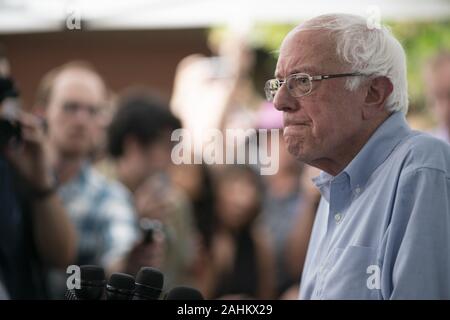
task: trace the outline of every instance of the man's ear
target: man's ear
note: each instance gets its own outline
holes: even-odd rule
[[[393,91],[393,86],[391,81],[387,77],[381,76],[375,78],[371,80],[367,88],[366,96],[364,101],[363,114],[364,119],[370,119],[377,115],[381,112],[385,111],[385,106],[387,99]]]

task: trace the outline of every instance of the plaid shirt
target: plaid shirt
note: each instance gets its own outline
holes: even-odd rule
[[[59,193],[68,212],[78,231],[78,265],[89,264],[95,264],[107,267],[128,252],[135,242],[137,234],[137,227],[135,211],[132,202],[131,194],[122,185],[117,182],[109,180],[94,169],[89,164],[85,163],[77,177],[60,187]]]

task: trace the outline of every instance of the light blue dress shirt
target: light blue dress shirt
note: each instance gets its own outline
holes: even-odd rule
[[[300,299],[450,299],[450,145],[426,134],[410,130],[403,113],[396,111],[376,131],[357,155],[339,175],[333,176],[323,172],[313,180],[322,194],[312,233],[300,287]]]

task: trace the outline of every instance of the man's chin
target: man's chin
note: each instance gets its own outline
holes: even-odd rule
[[[297,159],[297,160],[302,161],[306,156],[303,144],[299,142],[293,143],[290,140],[286,141],[287,148],[289,153]]]
[[[60,152],[65,156],[63,157],[71,158],[75,158],[86,157],[89,153],[90,149],[86,147],[82,146],[72,146],[74,147],[66,148],[68,147],[62,148],[61,147]]]

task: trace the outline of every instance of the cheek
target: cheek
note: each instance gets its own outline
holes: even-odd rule
[[[327,127],[329,127],[332,120],[332,116],[329,111],[333,108],[323,95],[317,94],[312,96],[308,97],[309,99],[304,102],[304,111],[307,117],[311,123],[311,127],[307,131],[312,139],[320,139],[323,135]]]
[[[95,122],[93,121],[90,123],[85,124],[86,126],[86,130],[89,132],[91,137],[95,139],[95,138],[100,136],[104,134],[105,132],[106,131]]]
[[[148,160],[149,162],[153,162],[157,164],[161,167],[162,167],[167,164],[170,160],[170,152],[167,152],[167,151],[164,146],[156,146],[148,155]]]
[[[326,147],[333,144],[335,140],[338,135],[335,125],[331,120],[321,118],[316,121],[313,125],[311,132],[311,141],[312,145],[321,148]]]
[[[63,138],[66,134],[68,127],[66,123],[68,122],[64,119],[64,116],[59,113],[53,113],[55,114],[50,114],[48,118],[49,134],[58,140],[59,139]]]
[[[141,154],[135,154],[135,155],[130,162],[132,163],[132,166],[135,171],[138,172],[143,175],[147,170],[148,161],[147,160],[145,156]]]
[[[320,105],[318,102],[316,109],[312,110],[311,117],[313,123],[312,134],[319,139],[328,139],[333,140],[339,137],[349,129],[355,126],[359,123],[361,117],[357,108],[354,107],[355,101],[353,101],[346,96],[341,94],[334,95],[328,95],[317,98],[320,99]]]
[[[355,119],[350,119],[350,118],[341,114],[330,114],[326,115],[324,113],[320,119],[316,119],[312,131],[313,140],[312,138],[312,144],[323,150],[330,150],[350,139],[352,135],[352,128],[356,126],[351,122]]]
[[[47,119],[49,126],[54,127],[58,127],[58,124],[61,123],[61,120],[64,120],[61,113],[50,109],[47,115]]]
[[[318,141],[316,142],[322,141],[326,138],[329,133],[333,131],[334,124],[333,121],[333,116],[324,112],[318,109],[312,112],[310,117],[311,121],[311,127],[309,131],[312,139]]]

